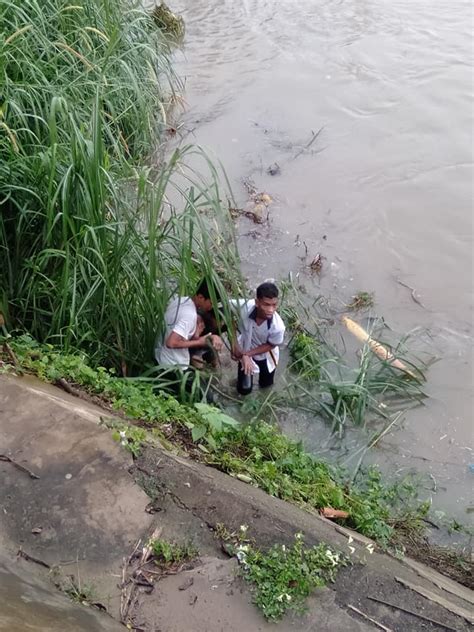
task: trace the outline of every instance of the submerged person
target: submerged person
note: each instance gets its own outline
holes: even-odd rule
[[[277,311],[279,299],[279,292],[277,286],[270,282],[265,282],[257,287],[255,300],[240,300],[231,302],[237,310],[238,322],[237,328],[239,333],[237,340],[232,349],[232,357],[238,361],[237,391],[242,395],[248,395],[253,390],[253,375],[258,373],[259,385],[262,389],[273,385],[279,357],[279,346],[284,340],[285,326]]]
[[[163,335],[157,342],[155,349],[155,358],[159,366],[166,370],[164,374],[170,379],[171,390],[176,394],[182,394],[182,385],[187,393],[192,392],[195,375],[190,366],[190,350],[210,349],[221,350],[223,345],[222,339],[216,334],[203,334],[204,323],[198,314],[198,309],[201,314],[211,313],[214,307],[207,282],[203,280],[192,297],[174,297],[168,305],[164,316],[165,322],[165,329]]]

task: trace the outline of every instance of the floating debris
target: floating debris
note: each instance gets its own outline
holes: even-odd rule
[[[267,168],[267,174],[271,175],[272,176],[280,175],[281,171],[281,169],[279,165],[275,162]]]
[[[273,201],[272,197],[268,194],[264,192],[259,192],[251,179],[244,179],[243,183],[248,192],[250,200],[244,208],[229,207],[229,211],[232,217],[244,216],[252,220],[254,223],[261,224],[268,220],[269,216],[268,208]]]
[[[171,37],[176,40],[180,40],[184,37],[185,27],[183,18],[173,13],[165,3],[161,2],[160,5],[156,5],[153,9],[151,13],[152,18],[158,28]]]
[[[351,303],[347,305],[348,309],[355,310],[371,308],[374,304],[374,294],[369,292],[361,291],[352,297]]]
[[[321,271],[322,267],[323,259],[322,255],[319,252],[313,259],[309,265],[309,268],[313,271],[318,273],[318,275]]]

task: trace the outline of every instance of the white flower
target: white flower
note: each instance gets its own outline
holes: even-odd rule
[[[246,553],[243,551],[239,551],[241,550],[237,551],[236,556],[239,562],[240,563],[245,565],[246,563]]]
[[[248,529],[248,525],[241,525],[240,528],[241,533],[244,534],[246,533]]]
[[[348,547],[349,549],[351,554],[354,554],[356,549],[355,548],[355,547],[350,546]]]
[[[249,551],[249,545],[244,545],[240,544],[237,546],[237,550],[240,551],[245,552],[245,553]]]
[[[348,544],[350,544],[354,541],[352,536],[349,536],[348,540]]]
[[[283,544],[281,548],[283,552],[286,552],[286,546],[284,545]]]
[[[372,543],[368,543],[370,544],[367,544],[366,549],[368,550],[369,554],[373,554],[374,550],[374,545]]]
[[[122,439],[126,438],[126,431],[122,430],[123,431],[119,431],[119,434]]]
[[[286,593],[281,593],[277,598],[278,601],[281,602],[284,600],[282,599],[286,599],[287,602],[290,602],[291,600],[291,595],[290,595]]]
[[[295,535],[295,539],[299,540],[303,539],[303,534],[300,532]]]
[[[337,553],[331,553],[333,552],[329,549],[326,550],[326,555],[334,566],[336,566],[339,562],[339,554]]]

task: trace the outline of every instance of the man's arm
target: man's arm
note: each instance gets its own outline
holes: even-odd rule
[[[223,344],[221,339],[218,335],[208,334],[194,339],[188,340],[173,330],[165,341],[165,347],[178,349],[187,348],[207,348],[211,344],[216,350],[220,350]]]
[[[269,343],[265,343],[263,344],[258,346],[250,350],[248,350],[242,351],[242,356],[244,355],[250,357],[257,355],[266,353],[272,350],[276,345]]]

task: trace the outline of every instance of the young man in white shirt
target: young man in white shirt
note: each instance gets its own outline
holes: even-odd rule
[[[193,372],[188,370],[190,366],[190,349],[209,349],[209,344],[218,352],[224,344],[219,336],[213,334],[201,335],[202,330],[198,326],[198,310],[204,313],[209,312],[213,309],[212,295],[205,280],[198,288],[195,294],[191,297],[174,297],[168,305],[164,316],[165,322],[165,329],[155,348],[155,359],[160,366],[167,369],[166,374],[171,378],[175,377],[179,388],[172,388],[173,391],[181,391],[180,386],[182,382],[181,370],[190,378],[185,381],[185,390],[190,392],[194,378]]]
[[[255,300],[243,301],[231,301],[238,312],[238,339],[232,350],[233,358],[239,361],[237,388],[238,392],[243,395],[249,394],[253,388],[253,374],[259,372],[259,386],[263,388],[273,385],[279,357],[279,346],[284,341],[285,325],[277,312],[279,292],[277,286],[270,282],[265,282],[258,286]]]

